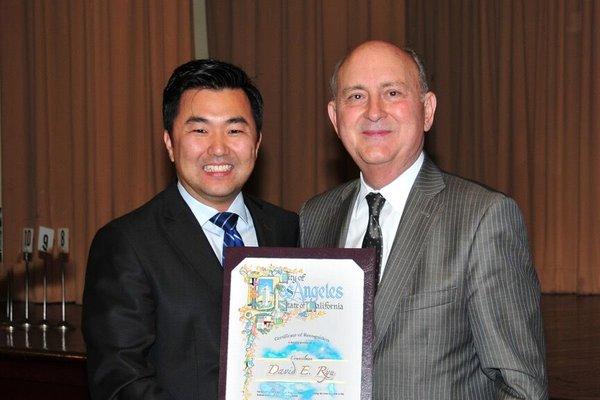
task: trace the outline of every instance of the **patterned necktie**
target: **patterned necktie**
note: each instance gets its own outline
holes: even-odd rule
[[[366,197],[369,208],[369,215],[367,229],[362,244],[362,248],[376,248],[375,277],[375,293],[377,290],[377,286],[379,282],[379,277],[382,254],[382,244],[383,244],[381,228],[379,222],[379,216],[382,208],[385,202],[385,198],[379,193],[370,192]]]
[[[242,238],[236,228],[237,221],[239,216],[237,214],[228,212],[222,212],[215,215],[209,220],[214,224],[224,230],[223,250],[222,257],[222,265],[224,265],[225,259],[225,248],[230,247],[243,247],[244,245]]]

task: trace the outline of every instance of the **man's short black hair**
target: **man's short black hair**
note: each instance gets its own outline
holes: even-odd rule
[[[163,91],[163,122],[165,130],[172,134],[174,121],[179,111],[179,105],[182,94],[189,89],[209,89],[213,90],[232,89],[243,89],[250,103],[257,133],[261,133],[263,117],[263,100],[259,91],[245,72],[237,66],[224,62],[212,59],[200,59],[188,62],[175,69]]]

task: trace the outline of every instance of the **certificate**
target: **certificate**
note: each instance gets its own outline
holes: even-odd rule
[[[219,398],[227,400],[280,400],[371,399],[372,377],[373,300],[373,267],[375,252],[371,249],[324,249],[234,248],[226,251]]]

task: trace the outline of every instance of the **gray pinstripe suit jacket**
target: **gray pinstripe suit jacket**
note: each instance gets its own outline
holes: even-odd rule
[[[545,350],[539,301],[540,295],[538,280],[531,260],[524,223],[517,205],[510,198],[463,179],[441,172],[427,157],[411,190],[375,300],[374,399],[461,399],[544,399],[548,397],[545,367]],[[344,245],[351,209],[359,188],[359,181],[355,180],[317,196],[306,203],[300,213],[300,239],[302,247],[338,247]]]

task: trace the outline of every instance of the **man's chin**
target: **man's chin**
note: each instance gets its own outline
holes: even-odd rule
[[[231,203],[239,193],[240,193],[241,189],[235,188],[224,188],[221,190],[213,190],[204,192],[204,197],[208,200],[215,203]]]
[[[357,165],[362,166],[374,168],[375,167],[389,165],[393,158],[386,154],[376,153],[365,154],[360,156],[360,161],[357,161]]]
[[[213,184],[209,185],[206,185],[206,187],[200,186],[191,187],[192,191],[186,189],[194,198],[202,203],[215,208],[219,208],[223,205],[229,206],[242,189],[234,185],[218,185]]]

